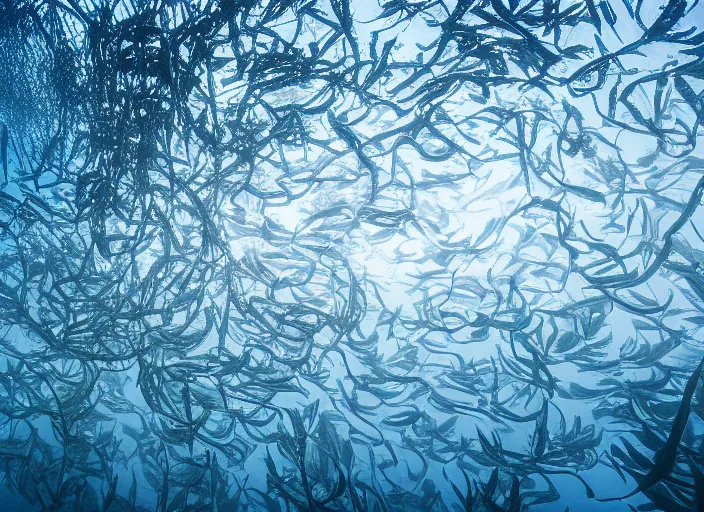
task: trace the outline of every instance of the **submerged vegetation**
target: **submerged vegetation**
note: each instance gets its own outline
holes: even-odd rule
[[[625,510],[704,511],[704,283],[704,165],[699,130],[704,117],[704,10],[697,0],[389,0],[271,0],[5,0],[0,3],[0,470],[4,499],[19,498],[30,511],[418,511]]]

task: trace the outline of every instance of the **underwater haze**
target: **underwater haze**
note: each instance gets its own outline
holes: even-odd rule
[[[0,0],[0,510],[47,512],[331,512],[704,511],[704,140],[704,2],[689,0]]]

